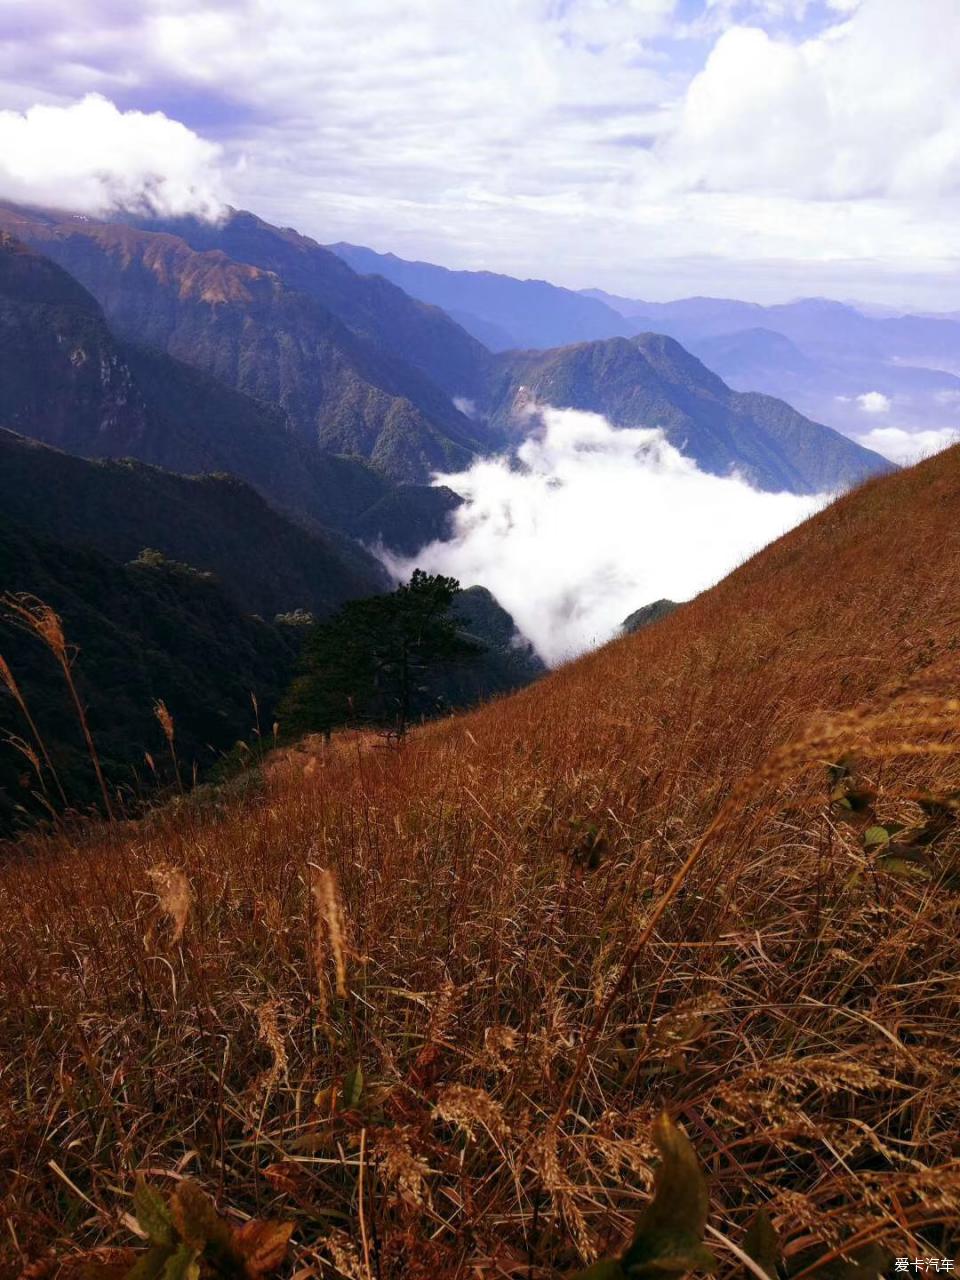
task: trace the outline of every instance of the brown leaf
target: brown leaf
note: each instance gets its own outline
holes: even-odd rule
[[[286,1257],[289,1240],[294,1228],[294,1222],[266,1221],[252,1219],[235,1231],[233,1237],[235,1251],[242,1257],[248,1276],[253,1280],[268,1274],[281,1266]]]
[[[301,1194],[303,1190],[304,1177],[303,1168],[295,1161],[280,1161],[267,1166],[263,1171],[263,1175],[273,1188],[284,1194],[295,1196]]]

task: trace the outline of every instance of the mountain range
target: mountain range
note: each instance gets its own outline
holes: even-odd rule
[[[363,459],[336,455],[295,433],[282,409],[237,391],[224,382],[160,350],[117,340],[97,300],[66,271],[7,232],[0,237],[0,425],[85,457],[129,457],[186,474],[225,472],[246,480],[275,505],[305,520],[378,539],[410,551],[408,523],[439,537],[453,498],[427,486],[399,486]],[[215,306],[210,305],[212,321],[219,324]]]
[[[5,204],[0,207],[0,590],[36,594],[63,615],[71,644],[79,645],[78,682],[95,723],[110,778],[131,786],[143,751],[157,752],[153,703],[162,699],[173,713],[184,761],[208,767],[251,731],[251,693],[268,718],[295,665],[306,618],[327,616],[349,599],[390,589],[391,580],[374,549],[412,557],[425,544],[448,536],[460,496],[429,481],[437,470],[456,471],[491,453],[511,451],[535,425],[537,403],[602,412],[616,427],[657,426],[704,469],[723,475],[735,468],[760,488],[806,493],[847,486],[888,464],[771,396],[734,391],[677,341],[663,335],[604,332],[590,340],[542,350],[492,351],[444,311],[378,276],[365,276],[317,242],[239,211],[218,222],[105,220]],[[531,681],[543,666],[483,584],[466,583],[457,607],[462,627],[485,644],[485,663],[451,683],[449,702],[460,706]],[[64,770],[83,795],[91,780],[81,740],[63,725],[62,689],[36,641],[3,622],[0,649],[32,702]],[[9,742],[0,753],[4,822],[14,823],[25,760]],[[614,312],[604,304],[566,291],[551,334],[566,341],[563,314]],[[547,317],[553,295],[545,284],[535,300]],[[17,734],[15,708],[5,699],[4,724]]]
[[[590,296],[620,310],[627,320],[674,336],[735,387],[771,392],[783,396],[798,409],[852,435],[866,434],[872,427],[890,424],[908,430],[940,429],[957,423],[960,409],[960,325],[954,316],[869,315],[849,304],[815,298],[767,307],[732,300],[693,298],[670,303],[636,302],[591,290]],[[862,400],[872,392],[888,401]]]
[[[762,487],[800,492],[839,487],[885,466],[882,460],[780,404],[753,395],[734,400],[707,369],[673,351],[649,359],[642,339],[631,348],[620,338],[559,348],[526,360],[511,352],[492,354],[438,309],[413,300],[389,282],[359,275],[327,249],[293,232],[279,230],[246,213],[234,212],[216,224],[190,219],[135,225],[105,222],[9,206],[0,207],[0,226],[57,262],[91,293],[116,337],[180,360],[281,414],[280,426],[310,450],[365,459],[393,483],[421,484],[435,471],[460,471],[475,457],[507,447],[517,433],[511,409],[522,386],[557,405],[604,412],[615,425],[661,425],[703,466],[722,475],[736,466]],[[570,294],[577,307],[591,309],[594,301]],[[168,456],[163,465],[187,469]],[[140,445],[126,451],[143,457]]]
[[[212,247],[195,248],[181,236],[170,231],[0,207],[0,226],[62,266],[95,297],[116,337],[164,352],[281,411],[286,425],[304,441],[331,452],[348,453],[370,459],[389,477],[403,481],[426,479],[433,469],[457,469],[488,443],[438,384],[378,341],[344,323],[330,306],[283,275]],[[405,315],[395,321],[398,330],[415,329],[423,307],[408,299]],[[450,321],[442,321],[457,342],[468,344],[482,361],[484,350]],[[226,237],[234,218],[214,229]],[[187,219],[178,229],[189,232],[199,225]],[[318,253],[340,267],[336,257],[317,248]],[[428,311],[427,324],[437,321]]]
[[[540,280],[519,280],[506,275],[485,271],[456,271],[425,262],[404,260],[391,253],[382,254],[361,246],[340,242],[329,247],[357,272],[394,282],[414,297],[439,306],[492,351],[563,346],[596,339],[629,335],[637,330],[620,312],[599,299]]]
[[[818,493],[846,487],[891,467],[889,463],[832,429],[811,423],[783,400],[762,394],[735,392],[674,339],[650,332],[631,338],[615,338],[554,350],[503,354],[500,358],[500,379],[490,399],[491,422],[506,428],[524,406],[541,403],[599,412],[617,427],[659,427],[681,452],[693,458],[704,471],[720,475],[735,469],[759,489],[797,493]]]
[[[772,307],[731,299],[692,297],[664,303],[635,299],[592,288],[578,292],[535,280],[521,280],[484,271],[452,271],[429,263],[408,261],[349,243],[330,246],[357,270],[382,275],[421,299],[441,305],[494,351],[555,346],[652,331],[674,337],[737,390],[765,392],[785,399],[803,414],[856,437],[887,423],[908,430],[937,429],[956,423],[960,396],[960,323],[954,313],[937,316],[872,314],[851,305],[814,297]],[[879,419],[859,398],[875,391],[892,402]]]

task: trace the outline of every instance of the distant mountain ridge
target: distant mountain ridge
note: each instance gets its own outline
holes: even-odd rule
[[[810,422],[784,402],[769,396],[735,392],[677,342],[661,334],[643,334],[630,339],[618,338],[544,352],[508,353],[501,357],[501,380],[491,404],[493,422],[507,424],[521,405],[532,402],[599,412],[618,427],[660,427],[675,446],[709,472],[726,475],[733,467],[761,489],[799,493],[825,492],[852,485],[872,474],[893,469],[890,463],[829,428]]]
[[[539,280],[522,280],[489,271],[456,271],[424,262],[404,260],[391,253],[382,254],[361,246],[341,242],[328,247],[359,272],[381,275],[414,296],[442,307],[482,341],[493,344],[493,350],[557,347],[600,338],[629,335],[634,330],[615,309],[586,295]]]
[[[442,306],[479,339],[498,352],[518,348],[543,349],[653,331],[676,338],[738,391],[756,391],[781,397],[806,416],[855,437],[880,424],[863,409],[858,397],[875,390],[891,400],[889,423],[909,430],[944,427],[955,421],[960,395],[960,324],[955,314],[932,316],[863,312],[848,304],[813,298],[770,307],[735,299],[692,297],[656,303],[595,289],[573,291],[541,281],[522,280],[485,271],[451,271],[430,263],[412,261],[342,242],[331,247],[357,270],[378,273],[417,296]],[[793,348],[792,356],[759,338],[760,332],[777,335]]]
[[[736,388],[780,395],[805,414],[852,435],[864,434],[877,425],[892,425],[909,430],[941,428],[956,422],[960,395],[960,325],[956,316],[866,314],[851,305],[814,297],[768,307],[729,299],[691,298],[661,304],[619,297],[597,290],[587,290],[587,295],[620,311],[627,322],[669,334],[694,352]],[[865,411],[860,397],[876,391],[890,402],[878,414]]]

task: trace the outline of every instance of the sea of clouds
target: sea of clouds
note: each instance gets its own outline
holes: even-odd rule
[[[491,590],[548,664],[555,665],[613,637],[628,613],[661,597],[683,602],[720,579],[744,559],[822,507],[827,497],[761,492],[736,475],[718,476],[706,473],[671,445],[659,429],[617,429],[599,414],[541,406],[540,425],[512,455],[478,460],[465,472],[434,477],[463,496],[451,540],[429,544],[408,560],[388,559],[391,570],[403,579],[416,567],[457,577],[463,586],[482,584]]]

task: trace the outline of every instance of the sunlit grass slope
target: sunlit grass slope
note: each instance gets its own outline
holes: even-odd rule
[[[303,1275],[454,1276],[561,1275],[618,1246],[647,1197],[655,1155],[650,1124],[664,1107],[687,1132],[711,1180],[708,1242],[726,1275],[746,1274],[737,1252],[756,1209],[766,1207],[797,1275],[878,1239],[899,1255],[954,1256],[960,1208],[959,884],[950,869],[960,850],[947,794],[960,787],[957,680],[960,652],[960,449],[850,494],[659,624],[601,650],[518,695],[416,732],[400,750],[351,739],[282,760],[245,800],[199,797],[133,825],[14,850],[0,880],[1,1166],[11,1168],[3,1208],[7,1265],[133,1240],[125,1216],[138,1169],[168,1191],[183,1174],[199,1178],[227,1213],[294,1218],[294,1254]],[[941,797],[934,841],[930,829],[928,792]]]

